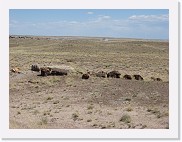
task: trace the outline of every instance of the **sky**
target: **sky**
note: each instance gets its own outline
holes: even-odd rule
[[[10,35],[24,35],[47,36],[78,36],[101,37],[138,38],[147,39],[169,39],[169,11],[166,9],[137,9],[139,10],[133,9],[64,9],[57,10],[53,9],[42,9],[38,10],[32,9],[11,9],[9,12],[9,29]]]

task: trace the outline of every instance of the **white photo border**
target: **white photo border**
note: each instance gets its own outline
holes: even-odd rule
[[[63,139],[67,138],[71,139],[74,138],[78,139],[82,138],[86,139],[90,138],[101,139],[162,139],[179,139],[179,113],[178,102],[179,96],[179,88],[178,59],[178,1],[176,0],[113,0],[72,0],[1,0],[0,11],[0,35],[1,33],[0,42],[0,63],[3,70],[1,70],[0,83],[0,122],[1,130],[0,132],[1,138],[45,138],[59,138]],[[169,129],[100,129],[36,129],[9,129],[9,10],[11,9],[168,9],[169,11]]]

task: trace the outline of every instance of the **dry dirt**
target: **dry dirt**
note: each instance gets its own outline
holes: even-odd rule
[[[168,41],[157,41],[133,39],[112,39],[104,40],[100,38],[72,37],[31,37],[21,38],[10,38],[9,59],[10,69],[18,67],[21,73],[14,73],[10,71],[9,90],[9,127],[12,129],[39,129],[44,128],[52,129],[73,128],[80,129],[84,128],[93,129],[169,129],[169,85],[168,78],[169,72],[168,68],[169,58],[169,45]],[[34,72],[30,70],[32,64],[36,64],[41,67],[46,66],[57,67],[70,70],[67,76],[51,76],[45,77],[39,76],[41,72]],[[121,74],[121,78],[100,78],[93,75],[86,81],[81,78],[82,74],[88,71],[92,73],[103,71],[109,72],[117,69]],[[132,75],[137,74],[141,75],[144,79],[143,81],[131,80],[126,80],[122,78],[126,74]],[[159,77],[163,81],[152,81],[150,77]]]

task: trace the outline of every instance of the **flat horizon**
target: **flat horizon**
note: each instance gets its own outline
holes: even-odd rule
[[[72,36],[95,37],[107,37],[120,38],[153,39],[169,39],[169,10],[165,9],[121,9],[123,10],[115,9],[82,9],[52,10],[36,10],[14,9],[10,9],[9,28],[9,33],[13,35],[21,35],[52,36],[63,36],[67,35]]]
[[[13,34],[8,35],[11,36],[21,36],[36,37],[66,37],[70,38],[68,37],[72,38],[70,37],[81,38],[101,38],[116,39],[128,39],[143,40],[154,40],[159,41],[157,40],[162,41],[169,41],[169,39],[155,39],[143,38],[139,38],[125,37],[110,37],[106,36],[108,37],[104,36],[80,36],[66,35],[65,36],[61,35],[60,36],[58,35],[30,35],[26,34],[28,35],[15,34],[17,35]]]

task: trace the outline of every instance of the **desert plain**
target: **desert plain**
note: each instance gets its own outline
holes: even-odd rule
[[[34,36],[11,36],[9,39],[9,126],[10,129],[169,129],[169,42],[161,40],[130,39],[124,38],[79,37]],[[68,75],[60,76],[48,76],[44,77],[40,76],[40,72],[31,71],[31,65],[37,65],[40,67],[50,66],[68,70]],[[120,78],[104,78],[95,76],[95,73],[101,71],[108,72],[116,70],[120,73]],[[132,76],[137,75],[143,76],[143,80],[136,80],[133,78],[129,80],[122,77],[127,74]],[[82,79],[82,74],[90,71],[90,77],[87,79]],[[12,72],[12,68],[18,68],[20,73]],[[150,78],[160,78],[162,81],[155,81]]]

